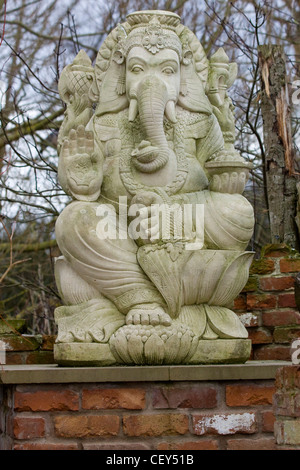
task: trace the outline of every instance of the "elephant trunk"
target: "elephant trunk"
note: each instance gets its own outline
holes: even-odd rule
[[[165,114],[172,122],[176,122],[175,107],[175,101],[171,100],[166,86],[164,82],[155,76],[147,76],[140,84],[137,91],[137,99],[132,99],[130,104],[129,113],[129,118],[131,121],[137,111],[139,112],[141,126],[146,136],[146,140],[142,141],[138,147],[132,154],[134,166],[142,172],[149,173],[153,173],[161,169],[167,164],[170,155],[170,151],[164,131],[163,123]]]

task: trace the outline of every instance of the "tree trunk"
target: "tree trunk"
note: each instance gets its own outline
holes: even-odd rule
[[[299,235],[295,218],[297,210],[297,178],[294,167],[294,160],[295,156],[292,139],[291,124],[286,77],[285,57],[282,46],[267,45],[259,47],[259,60],[261,83],[261,108],[263,120],[263,128],[265,152],[265,159],[264,163],[266,179],[265,183],[267,191],[271,234],[271,243],[285,243],[294,248],[299,248]]]

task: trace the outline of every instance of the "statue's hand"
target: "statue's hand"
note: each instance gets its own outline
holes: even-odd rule
[[[133,198],[129,210],[129,216],[132,220],[133,223],[130,224],[130,229],[131,231],[130,236],[134,238],[139,245],[143,245],[153,243],[157,243],[161,238],[161,231],[159,211],[158,205],[162,204],[163,202],[162,198],[154,192],[142,191]],[[134,223],[134,219],[137,223]]]
[[[60,156],[67,180],[67,184],[72,195],[77,199],[90,200],[95,200],[99,196],[102,182],[102,175],[99,166],[99,162],[97,156],[94,151],[94,137],[93,132],[88,131],[81,125],[76,130],[72,129],[69,134],[68,138],[63,141]]]
[[[234,137],[235,129],[235,121],[234,112],[233,114],[234,107],[230,98],[228,96],[221,105],[217,107],[218,106],[213,106],[213,111],[220,125],[221,129],[223,133],[231,133]]]

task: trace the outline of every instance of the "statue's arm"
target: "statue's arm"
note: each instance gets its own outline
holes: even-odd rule
[[[103,158],[102,151],[95,142],[93,131],[86,131],[84,126],[79,126],[77,130],[71,129],[68,137],[64,139],[60,151],[58,169],[58,178],[61,185],[65,192],[70,195],[75,199],[83,201],[93,201],[97,200],[100,194],[103,176],[102,168]]]

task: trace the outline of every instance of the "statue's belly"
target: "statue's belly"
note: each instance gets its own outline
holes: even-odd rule
[[[104,199],[107,199],[107,203],[119,201],[119,196],[128,196],[128,203],[133,196],[131,193],[132,187],[126,188],[121,178],[119,164],[120,158],[115,156],[113,157],[106,158],[104,166],[104,175],[101,194]],[[182,193],[187,193],[199,191],[206,189],[208,185],[208,180],[200,164],[194,156],[187,156],[187,175],[185,183],[179,192]],[[144,190],[155,186],[148,186],[144,185]],[[133,178],[133,182],[139,182]]]

